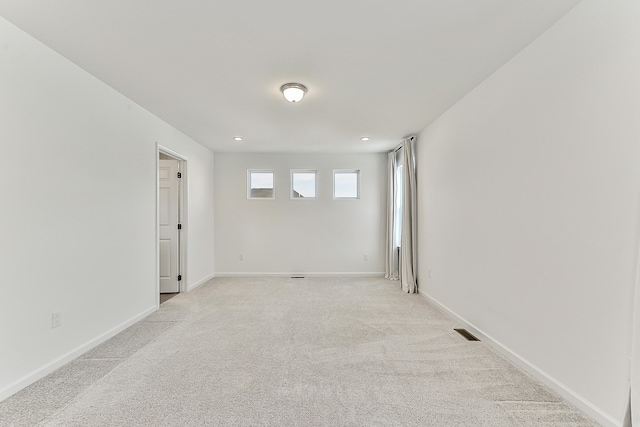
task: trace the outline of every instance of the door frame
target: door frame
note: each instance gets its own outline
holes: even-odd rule
[[[631,336],[629,348],[629,400],[624,419],[623,425],[630,425],[634,415],[637,416],[640,411],[640,400],[638,396],[640,392],[640,369],[635,367],[635,363],[640,357],[640,216],[638,216],[635,234],[636,261],[635,278],[632,296],[631,329]]]
[[[188,161],[187,157],[179,153],[156,142],[156,151],[155,155],[156,169],[156,231],[155,235],[156,257],[155,267],[157,307],[160,305],[160,277],[159,273],[160,257],[159,240],[160,236],[159,205],[160,198],[159,193],[160,178],[159,171],[159,157],[161,153],[175,158],[179,163],[179,169],[182,175],[178,183],[179,193],[179,215],[181,227],[179,242],[179,249],[180,253],[179,262],[179,272],[182,277],[179,283],[179,292],[185,292],[187,289],[187,265],[188,215],[188,168]]]

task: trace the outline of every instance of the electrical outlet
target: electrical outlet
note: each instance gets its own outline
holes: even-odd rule
[[[368,261],[368,255],[365,253],[363,257],[364,261]]]
[[[242,261],[244,260],[243,254],[240,254],[239,256],[239,260]]]
[[[56,312],[52,313],[52,323],[51,325],[52,329],[58,327],[62,325],[62,312]]]

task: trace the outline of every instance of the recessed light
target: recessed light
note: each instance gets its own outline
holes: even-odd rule
[[[366,137],[362,137],[361,140],[362,141],[364,141],[365,142],[370,140],[370,137],[364,136]]]
[[[241,137],[234,137],[234,141],[238,142],[242,142],[243,140],[243,138]]]

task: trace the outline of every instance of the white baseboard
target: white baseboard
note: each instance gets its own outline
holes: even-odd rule
[[[0,391],[0,402],[58,369],[68,363],[72,361],[93,348],[111,338],[132,325],[145,318],[157,310],[156,305],[137,315],[123,323],[78,347],[24,376]]]
[[[583,412],[586,415],[603,426],[608,427],[620,427],[621,423],[561,383],[527,360],[515,353],[507,347],[484,332],[454,312],[442,303],[418,289],[420,295],[437,306],[449,315],[464,325],[471,333],[489,344],[507,358],[513,363],[557,393],[563,398]]]
[[[352,277],[384,277],[385,272],[223,272],[221,273],[216,273],[214,277],[257,277],[261,276],[278,277],[304,276],[307,277],[339,277],[343,276]]]
[[[187,285],[186,292],[189,292],[193,290],[202,285],[213,278],[217,276],[216,274],[211,274],[191,285]]]

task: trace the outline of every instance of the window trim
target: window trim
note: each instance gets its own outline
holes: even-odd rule
[[[314,200],[318,198],[318,171],[313,169],[290,169],[290,200]],[[294,173],[314,173],[314,193],[315,193],[314,197],[294,197],[293,193],[295,192],[293,187],[294,183]]]
[[[361,195],[360,190],[360,169],[333,169],[333,200],[359,200]],[[349,173],[356,173],[356,197],[336,197],[336,174],[346,174]]]
[[[275,170],[271,169],[247,169],[247,200],[274,200],[276,196],[276,177]],[[251,177],[252,173],[271,173],[273,177],[273,193],[272,197],[253,197],[251,194]]]

